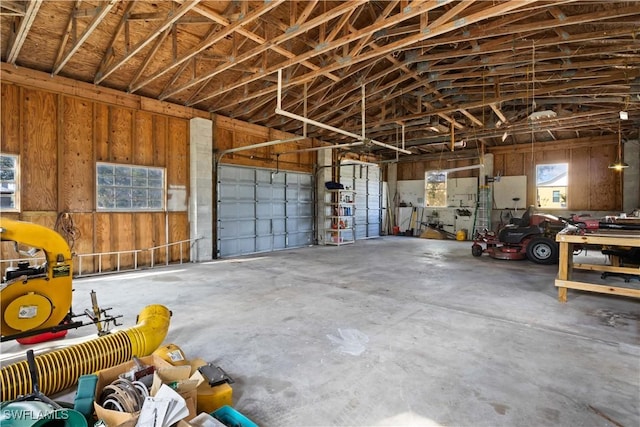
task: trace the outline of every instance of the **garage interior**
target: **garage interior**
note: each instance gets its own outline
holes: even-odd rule
[[[640,335],[638,250],[640,239],[640,3],[634,1],[447,0],[433,1],[77,1],[3,0],[0,4],[1,40],[0,221],[2,285],[2,400],[8,401],[18,380],[8,372],[33,347],[38,361],[48,352],[96,337],[94,326],[70,329],[65,338],[28,347],[5,337],[50,325],[11,318],[16,285],[43,295],[55,315],[92,306],[91,290],[126,329],[137,324],[142,308],[159,303],[173,313],[162,344],[177,344],[188,358],[203,358],[233,377],[233,408],[260,426],[336,425],[380,426],[571,425],[631,426],[640,424]],[[41,264],[52,276],[25,278],[23,283],[6,279],[20,260],[38,263],[50,242],[44,239],[38,255],[17,249],[9,235],[17,220],[55,230],[69,246],[70,257]],[[54,286],[52,263],[69,265],[74,296],[61,299]],[[507,243],[504,232],[533,228],[533,218],[545,220],[535,233]],[[54,398],[74,402],[74,387],[50,393]],[[53,373],[41,368],[43,385]],[[545,214],[565,220],[554,224]]]

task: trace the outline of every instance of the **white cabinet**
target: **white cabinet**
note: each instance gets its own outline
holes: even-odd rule
[[[354,222],[355,214],[355,192],[351,190],[336,189],[338,190],[326,190],[325,195],[323,228],[324,240],[325,245],[340,245],[353,243],[355,240],[355,226]]]

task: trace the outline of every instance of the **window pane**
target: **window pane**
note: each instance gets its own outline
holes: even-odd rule
[[[152,188],[162,188],[163,186],[163,180],[153,179],[149,179],[149,187]]]
[[[114,184],[114,179],[113,175],[99,175],[98,178],[98,185],[105,186],[113,186]]]
[[[0,193],[0,208],[7,209],[14,209],[15,207],[15,196],[13,195],[4,194]]]
[[[447,190],[446,186],[447,182],[447,176],[446,172],[431,171],[426,173],[425,196],[426,206],[439,207],[444,207],[447,203]]]
[[[97,166],[97,172],[98,176],[113,176],[114,174],[114,166],[110,165],[103,165],[103,164]]]
[[[131,176],[131,168],[125,167],[116,167],[115,185],[120,186],[131,186],[132,179]]]
[[[7,210],[19,210],[18,202],[19,198],[17,197],[18,191],[17,181],[18,181],[18,155],[0,155],[0,208]]]
[[[136,208],[144,208],[148,207],[148,190],[135,188],[134,190],[133,188],[133,207]]]
[[[149,207],[155,209],[162,209],[163,205],[163,204],[162,200],[158,199],[150,199],[149,202]]]
[[[149,199],[152,200],[156,200],[160,201],[161,204],[163,200],[163,190],[151,189],[149,191]]]
[[[143,168],[133,168],[132,173],[132,186],[137,187],[147,187],[148,185],[147,174],[147,170]]]
[[[130,188],[116,188],[116,195],[115,193],[116,201],[116,208],[130,208],[132,205],[132,196]]]
[[[141,166],[115,165],[98,163],[96,168],[97,180],[97,209],[106,209],[142,211],[151,210],[162,210],[164,206],[165,191],[164,184],[164,168],[149,168]]]
[[[97,200],[97,207],[105,209],[111,208],[115,208],[115,189],[107,187],[101,187],[98,189]]]
[[[557,164],[536,165],[536,181],[537,203],[539,208],[563,208],[567,207],[568,177],[568,163],[559,163]]]
[[[148,181],[146,177],[135,177],[134,175],[132,182],[132,186],[135,187],[147,187],[148,185]]]
[[[157,169],[149,169],[148,171],[148,175],[150,179],[157,179],[162,180],[163,176],[163,170],[159,169],[155,168]]]
[[[15,171],[12,169],[1,169],[0,172],[0,180],[5,181],[14,181],[15,179]]]

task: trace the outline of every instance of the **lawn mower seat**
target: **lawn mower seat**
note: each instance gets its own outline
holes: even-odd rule
[[[512,218],[511,223],[504,227],[499,233],[498,238],[502,243],[519,244],[526,237],[542,233],[539,226],[530,224],[531,220],[531,215],[533,210],[533,206],[530,206],[525,212],[521,218]]]
[[[515,225],[521,227],[526,227],[530,225],[531,215],[533,212],[533,206],[529,206],[527,210],[524,213],[521,218],[511,218],[510,223],[510,224]]]

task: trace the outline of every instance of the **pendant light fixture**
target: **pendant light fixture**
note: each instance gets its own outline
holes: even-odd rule
[[[617,158],[616,162],[609,165],[609,169],[613,169],[617,171],[621,171],[624,169],[629,167],[630,166],[626,163],[622,161],[622,155],[621,132],[621,122],[619,119],[618,126],[618,149]]]

